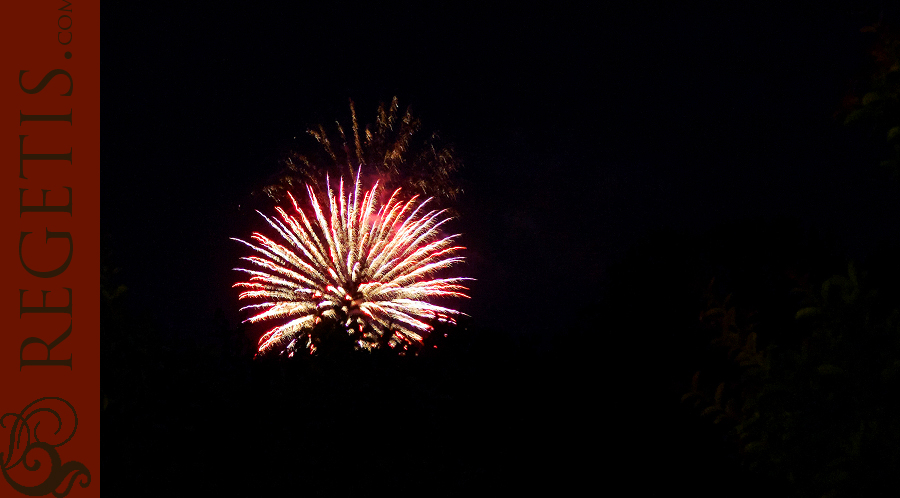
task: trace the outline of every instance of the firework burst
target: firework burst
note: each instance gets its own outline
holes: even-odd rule
[[[403,201],[398,188],[384,205],[378,206],[379,184],[362,193],[358,170],[353,190],[345,193],[343,178],[336,193],[327,182],[328,210],[323,210],[314,189],[308,185],[310,217],[302,210],[293,196],[288,194],[296,215],[292,216],[279,206],[277,218],[260,214],[282,239],[280,243],[260,233],[252,234],[254,243],[233,239],[248,246],[259,255],[242,258],[252,264],[251,269],[235,268],[251,276],[248,281],[236,283],[234,287],[243,289],[238,298],[261,301],[243,308],[258,312],[246,321],[257,322],[270,320],[280,322],[263,335],[258,343],[260,353],[280,346],[290,352],[304,348],[313,353],[317,347],[312,330],[323,320],[331,320],[356,341],[357,347],[366,349],[421,343],[433,328],[429,323],[434,320],[452,322],[460,312],[427,302],[432,297],[466,297],[465,278],[433,278],[434,273],[464,260],[457,253],[464,248],[454,244],[459,235],[442,236],[438,229],[450,219],[444,210],[426,210],[429,199],[419,203],[416,196]]]

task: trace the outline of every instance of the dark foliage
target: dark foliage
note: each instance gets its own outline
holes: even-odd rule
[[[800,282],[813,281],[841,266],[844,258],[820,236],[789,219],[729,223],[700,234],[660,232],[634,247],[610,272],[609,292],[596,319],[602,345],[611,351],[609,379],[616,379],[604,399],[615,406],[627,407],[621,424],[632,429],[633,447],[624,449],[634,458],[642,458],[653,468],[664,469],[672,486],[682,486],[701,496],[712,496],[727,488],[732,495],[755,496],[761,493],[779,495],[789,487],[780,477],[748,473],[741,463],[741,455],[727,431],[712,422],[728,409],[729,390],[718,394],[722,411],[706,410],[703,417],[697,416],[711,405],[715,409],[717,388],[722,382],[743,385],[739,363],[753,359],[750,350],[739,357],[755,329],[747,329],[747,324],[776,328],[792,321],[800,299],[790,293]],[[772,341],[792,341],[788,335],[760,334],[760,348]],[[691,378],[700,370],[698,394],[679,403],[685,393],[691,392]],[[739,312],[729,308],[740,302]],[[691,404],[703,394],[696,408]],[[733,325],[723,331],[722,324]],[[735,322],[745,328],[735,329]]]
[[[870,34],[869,64],[862,79],[860,90],[844,98],[845,124],[863,126],[877,138],[876,147],[884,149],[882,166],[889,171],[894,181],[900,178],[900,35],[897,27],[900,23],[898,19],[886,19],[882,16],[879,21],[862,29],[864,33]]]
[[[735,455],[752,478],[780,482],[791,496],[855,496],[874,493],[890,485],[898,467],[900,452],[900,407],[892,393],[897,391],[896,369],[900,363],[900,307],[898,303],[897,264],[883,255],[873,257],[861,275],[852,263],[844,273],[825,279],[801,279],[795,289],[773,289],[772,296],[790,304],[791,317],[774,306],[778,301],[736,303],[745,291],[740,288],[727,296],[711,287],[698,332],[710,341],[683,401],[691,403],[701,415],[719,426],[728,451]]]

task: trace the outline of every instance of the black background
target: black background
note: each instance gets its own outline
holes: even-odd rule
[[[601,489],[627,482],[632,490],[683,488],[705,495],[738,470],[716,452],[716,439],[679,409],[677,388],[691,376],[661,361],[668,344],[681,344],[659,315],[694,313],[693,303],[672,280],[631,308],[605,296],[617,267],[641,257],[631,249],[647,239],[669,272],[695,250],[665,244],[717,227],[776,220],[821,234],[852,257],[865,257],[881,241],[897,241],[900,195],[876,170],[881,140],[843,126],[835,114],[868,62],[862,27],[878,16],[879,8],[849,2],[833,7],[704,6],[678,7],[629,2],[599,6],[476,7],[437,2],[406,6],[341,3],[162,3],[104,2],[102,13],[102,233],[127,304],[104,324],[103,384],[110,403],[103,420],[104,492],[124,496],[193,490],[295,490],[300,494],[340,495],[373,487],[452,495],[487,489],[504,493],[541,486]],[[307,126],[349,121],[348,99],[353,99],[362,122],[374,121],[377,104],[396,96],[422,119],[424,128],[452,141],[465,162],[455,230],[463,233],[473,297],[459,308],[473,317],[453,356],[407,365],[357,364],[350,370],[333,366],[267,372],[222,345],[240,323],[233,271],[244,251],[228,237],[246,237],[261,221],[250,208],[250,195],[276,173],[279,154],[302,143]],[[402,429],[360,435],[355,428],[364,417],[394,418]],[[651,263],[635,274],[667,280]]]

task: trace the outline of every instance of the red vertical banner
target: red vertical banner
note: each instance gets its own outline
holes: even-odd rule
[[[0,34],[4,39],[0,85],[2,112],[2,153],[6,166],[2,186],[0,256],[2,267],[0,310],[3,325],[0,346],[0,496],[44,496],[99,497],[99,443],[100,439],[99,350],[99,142],[99,1],[59,0],[39,2],[12,0],[4,4]]]

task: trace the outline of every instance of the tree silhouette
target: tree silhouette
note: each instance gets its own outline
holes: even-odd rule
[[[850,496],[875,493],[889,482],[900,464],[900,406],[895,395],[900,384],[900,307],[897,302],[896,279],[883,288],[876,287],[851,264],[845,274],[834,276],[817,285],[795,290],[803,298],[792,322],[762,326],[747,319],[748,314],[730,305],[728,298],[703,314],[706,325],[717,331],[711,344],[719,358],[718,368],[709,367],[696,373],[691,388],[682,400],[693,402],[702,415],[721,425],[748,470],[755,474],[790,484],[793,496]],[[770,339],[765,347],[759,347],[757,335]],[[881,273],[890,272],[889,268],[875,267],[871,271]]]
[[[900,34],[894,24],[882,19],[875,23],[862,28],[861,32],[870,33],[875,37],[870,50],[871,64],[864,78],[862,95],[856,94],[845,97],[844,104],[846,114],[845,123],[850,125],[866,126],[873,134],[882,136],[887,147],[886,158],[881,165],[889,170],[894,180],[900,179]]]

